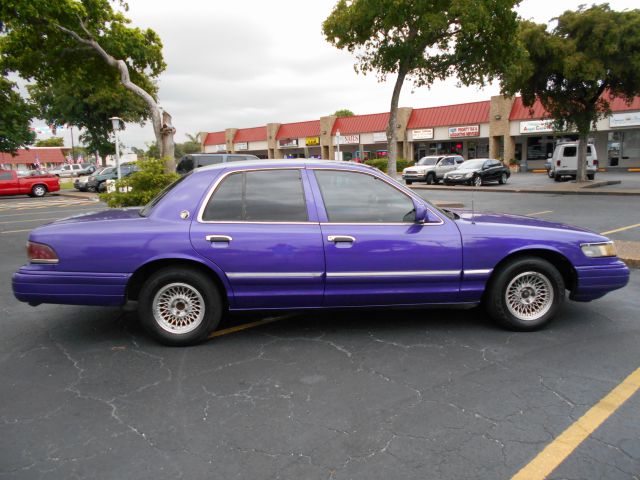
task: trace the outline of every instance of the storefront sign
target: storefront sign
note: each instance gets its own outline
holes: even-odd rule
[[[387,142],[387,137],[386,132],[376,132],[374,133],[373,134],[373,141],[374,143]]]
[[[339,138],[339,142],[341,145],[344,144],[359,144],[360,142],[360,137],[359,133],[354,135],[346,135],[342,136],[342,134]]]
[[[226,144],[223,144],[219,145],[215,145],[215,151],[218,152],[226,152]]]
[[[609,124],[610,128],[621,127],[636,126],[640,126],[640,112],[627,112],[623,113],[613,113],[609,119]]]
[[[320,145],[320,138],[318,137],[306,137],[305,140],[305,145],[308,146],[316,146]]]
[[[240,143],[236,143],[235,146],[235,150],[248,150],[248,142],[242,142]]]
[[[554,131],[554,120],[538,120],[536,121],[524,121],[520,122],[520,133],[523,134],[537,133],[550,132]]]
[[[283,139],[279,140],[279,147],[283,148],[284,147],[298,147],[298,139],[292,139],[286,138],[288,139]]]
[[[473,125],[471,126],[449,127],[448,132],[449,130],[449,138],[474,137],[480,136],[480,125]]]
[[[418,129],[412,130],[412,140],[434,139],[434,129],[432,128],[428,128],[426,129]]]

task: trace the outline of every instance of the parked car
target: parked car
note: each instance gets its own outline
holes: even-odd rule
[[[115,180],[118,178],[117,173],[117,167],[109,167],[96,175],[92,175],[87,179],[86,187],[88,191],[97,192],[106,191],[106,180]],[[125,163],[120,165],[120,169],[121,177],[123,178],[139,170],[138,166],[134,163]]]
[[[96,170],[96,166],[92,164],[84,163],[86,164],[66,164],[50,169],[48,173],[61,177],[75,177],[80,175],[84,175],[92,173]]]
[[[53,175],[46,174],[44,175],[32,175],[23,177],[19,177],[16,171],[12,170],[0,170],[0,195],[14,195],[25,194],[36,197],[42,197],[48,192],[54,192],[60,190],[59,178]]]
[[[572,300],[589,302],[627,284],[630,270],[616,256],[612,242],[604,236],[581,229],[528,217],[441,210],[380,171],[354,163],[299,160],[224,163],[198,169],[176,181],[143,208],[122,208],[71,217],[36,228],[29,235],[27,250],[29,262],[13,275],[13,291],[18,300],[34,305],[45,303],[116,306],[137,301],[139,318],[146,329],[161,343],[184,346],[204,340],[218,324],[225,311],[255,311],[396,306],[455,305],[465,307],[484,304],[493,318],[503,325],[516,330],[531,330],[542,327],[558,312],[568,288]]]
[[[88,183],[91,176],[89,173],[89,175],[85,175],[78,177],[74,180],[74,189],[81,191],[95,191],[89,187]],[[108,174],[116,171],[116,167],[107,167],[96,171],[93,175],[96,176]]]
[[[408,185],[418,181],[424,181],[428,184],[436,184],[444,178],[445,173],[454,170],[464,162],[464,157],[457,155],[449,155],[445,156],[442,155],[438,156],[430,156],[422,157],[414,166],[405,168],[402,173],[402,177]]]
[[[501,162],[497,160],[484,158],[465,161],[454,171],[446,173],[444,177],[444,183],[448,185],[457,184],[465,184],[479,186],[488,181],[496,181],[500,184],[505,184],[510,176],[510,170]]]
[[[257,156],[249,154],[228,154],[206,153],[201,153],[199,154],[189,154],[182,157],[178,163],[176,168],[176,172],[181,175],[185,175],[194,169],[210,165],[229,162],[252,160],[260,160]]]
[[[551,158],[549,158],[544,164],[544,168],[546,169],[547,175],[551,178],[555,177],[551,170],[552,168]]]
[[[551,169],[548,176],[556,181],[560,181],[564,178],[568,177],[574,179],[576,178],[577,168],[578,148],[579,142],[566,142],[557,144],[555,147],[551,161]],[[595,146],[592,144],[587,144],[586,170],[588,180],[594,180],[598,165],[598,160]]]

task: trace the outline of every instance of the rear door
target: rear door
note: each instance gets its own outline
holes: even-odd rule
[[[455,162],[453,157],[449,157],[442,159],[439,163],[436,168],[436,176],[440,179],[444,178],[444,174],[456,168]]]
[[[220,268],[225,274],[233,290],[233,309],[246,309],[318,307],[322,304],[325,265],[321,232],[314,206],[305,199],[311,198],[306,172],[301,168],[278,168],[280,169],[242,170],[223,174],[201,206],[197,221],[192,222],[190,235],[192,244],[198,253]]]

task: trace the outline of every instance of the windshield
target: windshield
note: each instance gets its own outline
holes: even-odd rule
[[[175,181],[171,184],[166,187],[161,191],[148,203],[141,209],[139,213],[141,217],[146,217],[151,211],[162,199],[165,196],[174,188],[181,182],[190,176],[190,173]]]
[[[436,164],[440,157],[423,157],[418,161],[416,165],[434,165]]]
[[[466,161],[461,164],[458,168],[460,170],[469,170],[478,169],[482,168],[483,163],[484,164],[485,160],[469,160],[471,161]]]

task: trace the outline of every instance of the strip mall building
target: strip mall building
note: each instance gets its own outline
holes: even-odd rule
[[[467,159],[488,157],[519,161],[524,169],[541,168],[558,140],[577,139],[577,135],[554,132],[553,123],[539,102],[531,109],[524,106],[520,97],[494,96],[488,101],[419,109],[399,108],[397,122],[398,151],[402,157],[416,160],[423,156],[447,153],[459,153]],[[339,150],[341,159],[382,157],[387,155],[386,135],[389,113],[381,113],[338,118],[334,116],[322,117],[318,120],[293,123],[274,123],[252,128],[232,128],[203,135],[203,153],[251,153],[263,158],[314,158],[337,159]],[[590,139],[595,143],[601,167],[640,167],[640,97],[636,97],[630,106],[620,99],[611,100],[612,115],[599,121]]]

